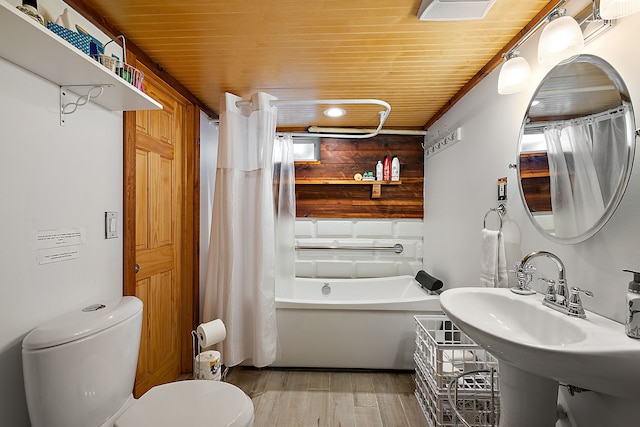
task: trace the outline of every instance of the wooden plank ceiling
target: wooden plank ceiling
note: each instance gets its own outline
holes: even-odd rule
[[[417,12],[422,0],[196,0],[185,2],[170,0],[83,0],[214,112],[218,112],[220,96],[227,91],[246,98],[256,91],[264,91],[283,99],[318,99],[375,98],[387,101],[393,107],[385,128],[421,129],[497,54],[548,4],[550,0],[497,0],[484,20],[432,22],[418,20]],[[380,108],[346,108],[349,114],[341,119],[328,119],[314,109],[299,108],[279,114],[279,126],[304,127],[311,125],[332,126],[376,127]]]

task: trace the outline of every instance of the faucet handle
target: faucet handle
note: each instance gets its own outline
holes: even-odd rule
[[[555,281],[553,280],[542,277],[541,276],[538,280],[546,283],[547,285],[546,291],[545,294],[544,301],[553,302],[557,301],[556,300],[556,294]]]
[[[592,291],[580,289],[579,287],[574,286],[569,289],[570,291],[568,309],[568,314],[572,316],[576,316],[581,318],[585,318],[586,316],[580,297],[580,292],[590,297],[594,297]]]
[[[535,268],[527,263],[523,264],[520,262],[515,265],[515,270],[511,270],[511,272],[515,273],[515,277],[517,282],[517,286],[512,288],[511,287],[511,291],[517,294],[524,295],[528,295],[535,294],[535,291],[530,288],[530,284],[533,278],[533,273],[535,270]]]
[[[521,262],[517,262],[514,266],[513,269],[509,270],[510,273],[514,273],[517,275],[518,273],[522,273],[531,274],[536,271],[536,268],[532,265],[528,263],[524,264],[524,266]]]

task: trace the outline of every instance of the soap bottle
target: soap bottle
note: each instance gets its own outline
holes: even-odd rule
[[[383,180],[386,181],[390,181],[391,179],[391,161],[389,157],[385,155],[383,162]]]
[[[628,308],[625,325],[625,331],[628,336],[632,338],[640,339],[640,272],[629,270],[622,270],[633,274],[633,280],[629,282],[627,296],[627,308]]]
[[[399,181],[400,177],[400,165],[399,160],[396,153],[394,155],[391,162],[391,180],[394,181]]]
[[[376,180],[378,181],[382,181],[383,177],[383,165],[381,161],[378,161],[376,167]]]
[[[40,24],[44,26],[45,24],[43,16],[38,12],[37,0],[23,0],[22,5],[17,6],[17,9],[26,14],[36,21]]]

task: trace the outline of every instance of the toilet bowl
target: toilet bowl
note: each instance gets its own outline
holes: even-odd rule
[[[152,388],[137,400],[133,399],[132,393],[137,363],[142,320],[142,302],[134,297],[123,297],[111,303],[94,305],[69,313],[37,327],[24,338],[22,351],[25,392],[32,427],[173,427],[177,426],[202,427],[251,427],[253,423],[253,405],[249,397],[236,386],[219,381],[189,380],[160,385]]]

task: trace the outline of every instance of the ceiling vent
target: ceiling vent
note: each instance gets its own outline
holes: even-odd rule
[[[496,0],[423,0],[419,9],[418,16],[420,20],[427,21],[446,21],[469,20],[483,19]]]

